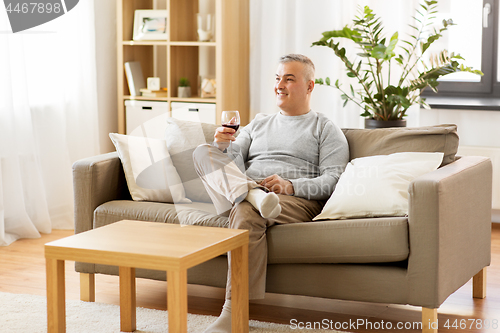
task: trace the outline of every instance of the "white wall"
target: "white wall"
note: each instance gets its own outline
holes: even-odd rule
[[[457,125],[460,139],[460,145],[469,146],[494,147],[500,147],[500,112],[496,111],[466,110],[426,109],[420,109],[420,125],[423,126],[435,124],[452,123]]]
[[[493,165],[493,208],[498,208],[500,184],[500,157],[498,151],[500,147],[500,132],[499,128],[500,122],[500,111],[462,110],[430,109],[432,110],[421,109],[419,111],[418,122],[420,126],[449,123],[457,125],[461,149],[459,148],[461,155],[465,152],[470,154],[491,157]],[[493,209],[492,213],[492,221],[496,222],[500,222],[500,209]]]
[[[111,132],[117,132],[118,128],[117,123],[117,88],[116,41],[116,6],[115,1],[100,1],[94,0],[96,38],[96,55],[97,77],[97,86],[99,125],[100,146],[101,154],[115,150],[108,134]]]

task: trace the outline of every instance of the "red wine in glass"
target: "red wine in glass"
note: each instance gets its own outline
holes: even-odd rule
[[[227,128],[231,128],[237,131],[240,125],[240,117],[239,112],[235,110],[236,111],[223,111],[222,113],[221,122],[222,126]],[[231,141],[229,141],[228,152],[232,152],[232,148]]]
[[[226,123],[221,125],[224,127],[231,128],[235,130],[235,132],[237,131],[240,125],[238,124],[234,124]]]

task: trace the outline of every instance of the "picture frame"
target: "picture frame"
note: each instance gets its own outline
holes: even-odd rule
[[[133,40],[168,40],[168,10],[135,10],[134,17]]]

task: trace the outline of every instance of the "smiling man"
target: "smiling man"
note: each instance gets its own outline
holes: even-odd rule
[[[229,228],[249,230],[249,299],[264,299],[267,267],[267,250],[266,229],[276,224],[308,222],[321,212],[325,200],[329,198],[348,161],[349,155],[347,141],[341,130],[325,116],[310,109],[311,94],[314,88],[314,65],[308,57],[296,54],[290,54],[280,58],[274,89],[279,113],[256,118],[235,138],[233,129],[221,127],[216,130],[213,145],[203,145],[197,148],[194,154],[195,166],[219,213],[229,210]],[[221,315],[205,332],[231,332],[231,281],[229,268],[226,290],[226,300]],[[226,153],[226,147],[232,142],[232,154]]]
[[[281,113],[287,116],[296,116],[310,112],[310,103],[311,93],[314,88],[314,70],[313,64],[304,59],[305,62],[293,61],[281,62],[278,67],[276,75],[276,81],[274,89],[276,96],[276,104],[281,109]],[[288,58],[283,57],[282,61],[286,59],[301,59],[301,57],[289,54]]]

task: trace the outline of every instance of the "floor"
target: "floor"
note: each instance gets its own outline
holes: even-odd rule
[[[342,301],[298,296],[267,294],[265,300],[250,303],[250,319],[288,324],[293,328],[303,325],[323,324],[330,328],[336,328],[352,332],[386,332],[388,325],[392,325],[394,332],[420,332],[410,327],[421,320],[420,308],[415,307]],[[472,299],[471,294],[471,282],[469,282],[448,298],[439,309],[439,332],[500,332],[500,224],[493,224],[492,233],[492,263],[487,272],[487,296],[484,300]],[[7,247],[0,247],[0,292],[45,295],[45,262],[43,254],[43,245],[48,242],[71,235],[73,231],[55,230],[50,234],[44,234],[41,238],[20,240]],[[189,286],[189,313],[218,315],[223,303],[224,289],[199,286]],[[158,309],[166,309],[166,283],[137,278],[137,306]],[[118,277],[96,275],[96,302],[119,304],[119,292]],[[79,276],[74,270],[74,262],[66,262],[66,299],[79,299]],[[398,322],[407,328],[396,329]],[[488,320],[491,327],[488,329],[484,327]],[[355,322],[361,324],[356,328],[351,325]],[[444,327],[447,322],[449,327]]]

